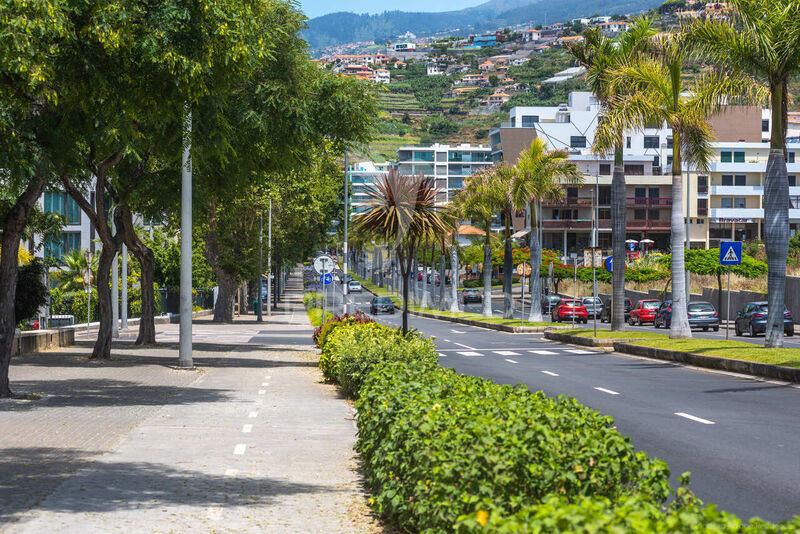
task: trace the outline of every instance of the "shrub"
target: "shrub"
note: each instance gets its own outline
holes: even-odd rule
[[[48,290],[42,281],[44,277],[46,268],[41,260],[37,258],[33,260],[27,265],[23,265],[18,268],[18,274],[15,297],[14,308],[15,317],[18,324],[24,321],[35,317],[40,307],[46,303]]]
[[[362,312],[359,311],[352,314],[337,315],[326,321],[319,327],[315,331],[313,335],[313,340],[318,348],[323,349],[327,338],[333,329],[343,324],[368,323],[373,322],[371,318]]]
[[[603,416],[568,397],[548,398],[523,386],[498,385],[486,379],[461,375],[429,363],[386,362],[377,366],[364,383],[357,403],[359,435],[357,449],[361,455],[367,480],[373,490],[375,510],[406,531],[450,532],[459,516],[474,516],[478,510],[493,510],[508,516],[555,493],[572,502],[592,495],[611,499],[637,494],[661,503],[669,494],[668,469],[665,463],[634,451],[631,441],[614,430],[611,417]]]
[[[71,314],[74,315],[75,322],[81,322],[87,318],[87,293],[82,291],[74,293],[74,297],[72,304]],[[97,291],[95,287],[91,287],[91,320],[94,321],[98,320],[99,315],[99,311]]]
[[[322,307],[323,301],[323,294],[316,292],[306,292],[303,297],[303,303],[306,310],[316,307]]]

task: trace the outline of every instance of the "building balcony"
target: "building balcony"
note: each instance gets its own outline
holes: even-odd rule
[[[579,206],[592,207],[592,198],[580,197],[566,197],[559,200],[547,200],[542,203],[544,207],[556,207],[573,206],[571,207]]]
[[[574,230],[578,229],[585,230],[592,230],[592,219],[546,219],[542,221],[542,228],[545,230]],[[602,230],[611,228],[611,220],[598,220],[598,228]]]
[[[669,231],[671,227],[671,222],[668,220],[628,220],[626,224],[627,230],[642,231]]]
[[[713,185],[710,189],[711,195],[732,196],[762,196],[764,191],[763,186],[739,186],[717,185]]]
[[[672,207],[672,198],[660,197],[656,198],[652,197],[648,198],[644,197],[627,197],[627,207]]]
[[[710,217],[713,222],[749,222],[758,219],[763,219],[763,209],[745,208],[712,208],[710,211]],[[800,212],[800,210],[791,210],[796,211]]]
[[[708,196],[709,189],[708,185],[698,185],[697,188],[698,195],[704,196]]]

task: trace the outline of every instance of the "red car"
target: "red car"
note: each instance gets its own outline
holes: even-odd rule
[[[588,311],[581,300],[574,299],[569,299],[565,300],[562,300],[558,306],[552,309],[552,322],[560,322],[564,320],[575,320],[575,322],[583,322],[584,324],[588,322]]]
[[[633,309],[630,310],[629,323],[631,326],[636,325],[641,325],[646,322],[654,323],[657,310],[661,304],[660,300],[655,299],[651,300],[640,300]]]

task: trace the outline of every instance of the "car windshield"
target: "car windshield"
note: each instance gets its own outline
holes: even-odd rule
[[[475,294],[479,292],[479,289],[466,289],[465,288],[464,293],[471,294]]]
[[[645,309],[651,310],[652,309],[656,309],[660,306],[660,302],[656,301],[650,301],[648,302],[643,302],[642,304],[642,308]]]
[[[593,303],[598,305],[602,304],[602,300],[599,297],[597,298],[588,297],[583,299],[583,302],[587,304],[593,304]]]
[[[375,304],[380,305],[387,305],[392,304],[391,298],[387,297],[380,297],[376,299],[375,300]]]
[[[582,305],[581,301],[573,300],[566,300],[561,303],[564,305],[570,307],[576,307]]]
[[[694,303],[688,305],[688,312],[711,312],[715,311],[714,306],[709,303]]]

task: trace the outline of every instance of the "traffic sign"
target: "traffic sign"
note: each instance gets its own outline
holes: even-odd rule
[[[522,276],[530,276],[532,271],[530,264],[523,262],[516,267],[517,274],[518,274]]]
[[[322,255],[315,258],[314,263],[314,268],[318,274],[326,274],[331,273],[334,269],[335,263],[331,257],[326,255]]]
[[[720,265],[739,265],[742,261],[742,242],[732,241],[728,242],[720,242],[719,261]]]
[[[333,278],[332,274],[328,273],[320,275],[320,283],[323,285],[328,285],[332,283],[333,279]]]
[[[604,263],[605,265],[605,269],[609,272],[613,272],[613,256],[608,256],[610,257],[607,257]]]

